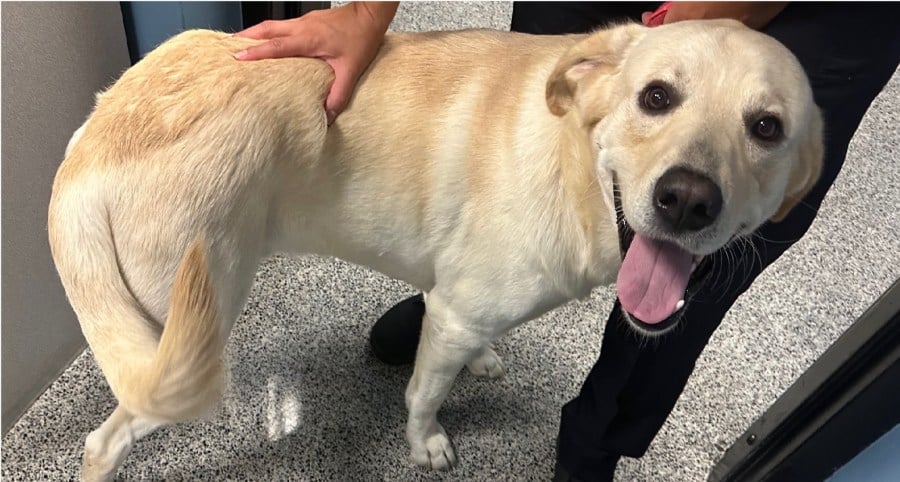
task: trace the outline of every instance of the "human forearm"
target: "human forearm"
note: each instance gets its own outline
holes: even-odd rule
[[[400,2],[374,2],[354,2],[349,5],[361,14],[368,15],[371,20],[371,26],[376,29],[379,29],[382,33],[386,32],[396,13]]]

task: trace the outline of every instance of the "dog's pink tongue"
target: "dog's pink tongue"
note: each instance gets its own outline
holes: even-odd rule
[[[633,240],[626,253],[618,275],[617,284],[618,297],[623,309],[641,321],[650,324],[658,323],[666,319],[676,311],[676,304],[683,299],[691,271],[693,256],[676,245],[651,239],[636,233]]]

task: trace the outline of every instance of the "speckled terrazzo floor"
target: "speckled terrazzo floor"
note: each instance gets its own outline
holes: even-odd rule
[[[367,334],[373,320],[395,302],[412,292],[407,286],[367,270],[331,259],[274,257],[261,267],[249,302],[234,331],[228,350],[232,382],[221,410],[207,420],[162,429],[138,443],[118,477],[123,480],[390,480],[550,480],[559,409],[576,391],[595,358],[613,290],[600,288],[589,300],[568,305],[510,334],[497,347],[510,370],[500,381],[479,380],[463,372],[440,415],[458,450],[461,465],[451,473],[431,474],[409,467],[404,432],[403,390],[412,369],[381,366],[368,351]],[[900,274],[900,189],[900,171],[895,167],[900,143],[900,108],[888,100],[900,97],[900,76],[896,76],[874,105],[853,142],[845,167],[809,234],[765,273],[735,306],[704,352],[682,398],[645,457],[620,463],[617,480],[701,481],[726,447]],[[101,423],[114,407],[114,401],[88,352],[84,354],[60,377],[2,441],[2,479],[10,481],[76,479],[85,435]],[[406,30],[508,25],[509,3],[481,4],[474,15],[471,5],[403,5],[393,27]]]

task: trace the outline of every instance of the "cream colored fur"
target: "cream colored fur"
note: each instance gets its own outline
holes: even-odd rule
[[[94,112],[71,140],[55,181],[49,213],[50,241],[60,276],[96,359],[120,405],[85,442],[84,479],[111,480],[136,440],[162,425],[195,417],[214,405],[222,386],[220,352],[245,302],[259,262],[273,252],[318,253],[362,264],[410,283],[427,293],[427,313],[414,371],[406,393],[409,416],[406,433],[413,463],[443,469],[456,462],[452,447],[436,415],[458,372],[466,363],[475,374],[496,377],[505,371],[490,343],[515,326],[613,280],[621,263],[611,196],[612,173],[619,178],[626,216],[636,229],[653,233],[646,192],[667,167],[682,162],[709,173],[721,184],[726,207],[708,235],[672,239],[698,255],[710,252],[796,203],[817,178],[821,155],[821,125],[807,82],[796,60],[777,43],[734,22],[686,22],[654,29],[628,24],[586,36],[541,37],[489,31],[389,35],[345,112],[328,128],[322,105],[333,75],[326,63],[308,58],[238,62],[231,55],[253,42],[210,31],[189,31],[171,39],[123,74],[109,90],[98,95]],[[662,79],[679,88],[684,104],[667,116],[648,116],[637,107],[637,95],[648,81]],[[785,123],[784,140],[763,149],[748,138],[744,115],[755,108],[777,113]]]

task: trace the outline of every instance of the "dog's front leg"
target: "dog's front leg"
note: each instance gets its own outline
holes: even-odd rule
[[[410,445],[410,458],[416,465],[436,469],[449,469],[457,462],[448,436],[436,417],[438,410],[448,394],[457,375],[466,364],[488,344],[489,340],[475,330],[461,317],[434,295],[427,297],[426,311],[413,374],[406,392],[406,403],[409,412],[406,431],[407,439]]]

